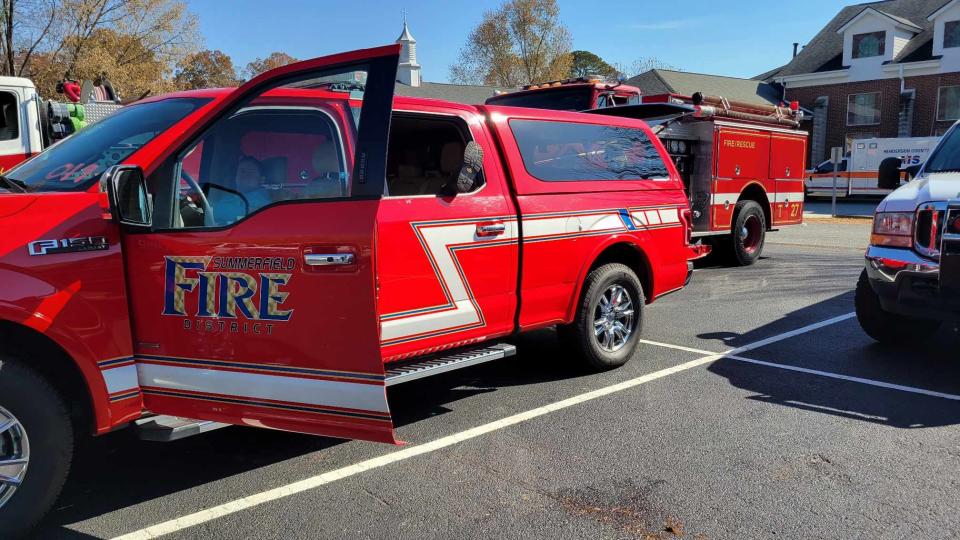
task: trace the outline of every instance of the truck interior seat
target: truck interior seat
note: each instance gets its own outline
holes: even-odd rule
[[[312,155],[312,168],[315,175],[308,189],[310,196],[315,197],[340,197],[345,195],[341,179],[341,168],[336,146],[328,141],[316,147]]]

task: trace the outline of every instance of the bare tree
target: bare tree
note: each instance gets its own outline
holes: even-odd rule
[[[626,79],[653,69],[680,71],[679,69],[654,57],[641,57],[632,62],[629,67],[621,63],[612,64],[619,73],[620,78]]]
[[[264,58],[258,58],[248,63],[245,69],[245,74],[249,80],[261,73],[275,68],[284,66],[299,61],[285,52],[274,52]]]
[[[569,73],[572,60],[570,52],[572,40],[568,31],[559,19],[559,8],[555,0],[509,0],[496,10],[486,12],[478,26],[470,33],[457,61],[450,69],[450,77],[454,82],[513,86],[563,78]]]

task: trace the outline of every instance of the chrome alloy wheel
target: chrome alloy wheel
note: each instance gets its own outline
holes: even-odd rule
[[[601,296],[594,313],[594,326],[596,339],[601,348],[608,352],[615,352],[624,347],[629,340],[634,330],[634,306],[630,295],[625,288],[617,284],[612,284]]]
[[[15,416],[0,405],[0,507],[10,500],[14,493],[21,484],[26,473],[30,456],[29,442],[25,429]]]

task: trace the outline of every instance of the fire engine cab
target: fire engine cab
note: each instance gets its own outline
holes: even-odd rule
[[[646,119],[667,149],[682,178],[694,214],[694,236],[704,238],[718,254],[739,265],[751,265],[761,256],[767,232],[782,226],[802,223],[807,132],[800,130],[801,113],[796,102],[789,107],[771,106],[738,102],[697,93],[692,96],[669,94],[639,96],[639,104],[608,107],[593,102],[592,114]],[[551,99],[534,99],[532,93],[541,92],[546,96],[546,90],[534,89],[494,97],[486,102],[545,108],[558,108]],[[552,84],[547,90],[554,91]]]
[[[502,93],[487,100],[487,105],[501,105],[558,110],[581,111],[590,109],[639,104],[642,96],[639,88],[621,83],[609,83],[597,78],[579,77],[524,86],[520,91]]]
[[[184,92],[140,100],[0,176],[0,281],[0,538],[25,533],[54,502],[68,471],[75,437],[133,426],[147,439],[169,440],[229,423],[346,438],[396,443],[387,390],[393,385],[515,354],[511,335],[557,325],[560,337],[594,369],[609,369],[627,362],[637,347],[645,304],[684,287],[703,248],[691,244],[692,218],[680,175],[649,125],[636,119],[496,106],[476,106],[392,96],[400,46],[387,46],[304,61],[264,73],[239,88]]]

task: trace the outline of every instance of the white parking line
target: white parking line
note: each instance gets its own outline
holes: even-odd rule
[[[725,358],[725,353],[715,353],[677,346],[669,346],[676,349],[708,354],[700,358],[612,385],[539,407],[419,445],[409,447],[289,484],[241,498],[184,516],[147,527],[115,538],[114,540],[141,540],[155,538],[202,524],[216,519],[306,491],[364,472],[432,452],[560,410],[625,390]],[[765,339],[758,343],[768,344],[824,327],[849,318],[845,316],[821,322]],[[753,343],[730,352],[738,352],[755,348]],[[643,342],[652,344],[665,345],[654,342]]]
[[[847,320],[854,317],[856,313],[849,313],[795,330],[740,347],[724,353],[718,353],[710,351],[648,340],[640,340],[641,343],[694,353],[720,355],[722,358],[774,368],[804,373],[851,382],[889,389],[951,400],[960,401],[960,395],[951,394],[914,387],[859,377],[771,362],[742,357],[737,354],[762,347],[766,345]]]
[[[960,401],[960,396],[921,388],[902,385],[875,380],[812,369],[746,358],[734,355],[727,355],[723,358],[742,362],[815,375],[835,379],[889,389],[958,401]]]

